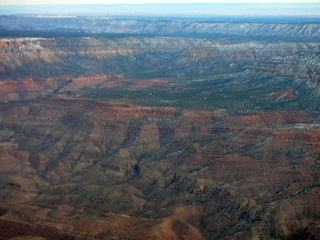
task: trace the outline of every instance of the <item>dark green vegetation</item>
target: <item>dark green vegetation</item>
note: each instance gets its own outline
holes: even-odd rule
[[[318,96],[314,90],[305,86],[306,80],[296,84],[294,79],[288,77],[271,79],[267,78],[258,80],[248,78],[248,76],[240,74],[234,74],[231,76],[219,76],[201,80],[190,80],[180,79],[179,83],[183,82],[183,85],[169,90],[158,89],[155,87],[148,89],[132,90],[124,88],[113,88],[91,89],[83,90],[81,97],[113,101],[128,101],[138,105],[145,106],[165,107],[167,106],[183,108],[188,108],[208,110],[226,109],[234,111],[251,110],[267,111],[278,110],[320,110],[320,101],[315,101]],[[278,99],[272,99],[271,94],[287,90],[291,86],[293,87],[297,98],[292,100]],[[259,75],[258,71],[255,76]]]
[[[320,48],[317,42],[252,41],[223,39],[146,36],[118,37],[57,38],[3,39],[0,50],[3,56],[1,75],[4,79],[30,77],[42,86],[43,90],[49,88],[42,80],[53,76],[57,79],[49,96],[54,97],[59,94],[112,101],[128,101],[135,104],[145,106],[171,106],[176,107],[208,110],[225,109],[235,111],[250,110],[261,111],[284,110],[320,110],[320,104],[317,100],[319,92],[320,68]],[[109,75],[108,80],[97,80],[105,75]],[[48,92],[36,94],[48,97]],[[88,78],[82,84],[81,76]],[[17,94],[24,99],[24,95],[21,91]],[[35,88],[30,87],[30,92]]]

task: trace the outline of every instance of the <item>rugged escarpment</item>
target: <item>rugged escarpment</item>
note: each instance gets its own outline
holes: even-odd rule
[[[174,77],[178,75],[189,76],[209,75],[239,70],[256,60],[262,60],[272,57],[279,57],[285,55],[290,55],[296,52],[316,47],[316,43],[275,43],[271,44],[262,42],[239,42],[223,40],[201,39],[162,37],[126,37],[122,38],[61,38],[45,39],[37,38],[1,39],[1,76],[21,76],[47,77],[56,76],[73,76],[94,75],[103,73],[114,74],[125,74],[149,76],[161,76]]]
[[[278,40],[266,41],[268,36],[296,37],[304,40],[319,36],[318,24],[282,24],[226,23],[175,21],[116,20],[76,18],[58,18],[0,17],[2,27],[10,30],[29,29],[57,33],[57,29],[75,31],[125,33],[133,36],[117,36],[30,38],[1,38],[0,44],[0,239],[23,237],[39,239],[248,239],[316,239],[319,235],[320,105],[319,98],[320,62],[319,41],[301,42]],[[228,35],[232,29],[237,38],[218,39],[214,34]],[[243,35],[256,38],[238,40]],[[161,31],[156,37],[149,35]]]
[[[0,117],[2,122],[0,134],[1,138],[1,215],[0,227],[14,224],[22,230],[16,233],[8,232],[8,236],[24,235],[46,237],[41,229],[49,229],[56,234],[72,237],[109,238],[113,236],[146,239],[152,238],[195,239],[230,238],[235,235],[237,239],[259,237],[263,239],[289,238],[303,229],[311,236],[316,236],[319,217],[318,201],[319,181],[319,116],[302,111],[286,111],[259,113],[245,113],[235,116],[224,110],[212,112],[171,108],[138,107],[122,103],[107,103],[88,100],[56,99],[40,99],[34,103],[13,105],[2,108]],[[43,224],[34,230],[36,224]]]
[[[209,109],[216,109],[220,108],[238,110],[258,109],[265,110],[281,109],[286,110],[291,109],[298,110],[302,109],[315,110],[320,110],[318,101],[320,72],[319,47],[317,42],[302,43],[282,42],[269,43],[265,42],[249,41],[240,42],[229,40],[200,39],[194,38],[148,37],[125,37],[123,38],[56,38],[48,39],[38,38],[2,39],[0,47],[2,76],[0,94],[0,101],[7,102],[26,100],[32,100],[38,97],[56,96],[81,97],[110,100],[129,101],[138,105],[159,106],[170,106]]]

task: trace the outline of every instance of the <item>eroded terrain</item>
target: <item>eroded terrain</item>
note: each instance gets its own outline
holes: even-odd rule
[[[319,148],[320,142],[319,83],[320,78],[319,41],[268,41],[207,38],[148,36],[127,37],[55,38],[3,38],[0,42],[0,120],[0,239],[108,239],[319,239],[320,201],[319,197],[320,157]]]

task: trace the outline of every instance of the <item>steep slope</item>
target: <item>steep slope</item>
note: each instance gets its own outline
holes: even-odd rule
[[[89,76],[103,73],[112,74],[123,74],[137,76],[142,75],[146,77],[163,75],[168,77],[187,76],[203,76],[229,72],[243,70],[246,65],[273,57],[285,57],[303,51],[317,52],[319,47],[317,42],[303,43],[277,42],[270,43],[261,41],[239,41],[190,38],[158,37],[125,37],[121,38],[54,38],[50,39],[38,38],[24,38],[2,39],[0,44],[1,62],[1,77],[16,77],[20,76],[43,77],[59,76],[72,77],[85,75]]]
[[[46,18],[0,17],[2,26],[8,29],[27,29],[42,30],[56,34],[58,28],[63,31],[113,32],[151,34],[160,31],[163,36],[15,38],[2,38],[0,45],[0,239],[22,238],[33,239],[315,239],[319,238],[320,211],[319,186],[320,103],[319,98],[320,63],[319,42],[296,42],[280,40],[266,41],[267,36],[292,36],[305,39],[318,36],[318,24],[280,24],[214,23],[179,21],[114,20],[77,18]],[[230,29],[238,36],[255,36],[255,40],[222,39],[184,36],[190,34],[229,34]],[[266,38],[259,42],[257,36]]]
[[[43,228],[51,228],[59,234],[76,237],[82,236],[103,238],[112,236],[120,228],[117,237],[130,233],[130,238],[155,238],[192,239],[237,237],[271,239],[287,238],[305,228],[310,235],[316,236],[316,226],[319,222],[318,194],[319,186],[319,115],[311,115],[303,111],[254,113],[247,113],[235,116],[221,110],[214,112],[183,110],[172,108],[144,108],[122,104],[105,103],[86,100],[54,99],[40,99],[34,103],[25,105],[15,104],[1,110],[1,202],[2,214],[0,224],[4,226],[13,221],[17,224],[44,224]],[[47,237],[34,230],[21,226],[21,232],[15,234]],[[90,220],[90,225],[82,225]],[[140,226],[132,227],[142,221]]]
[[[32,39],[28,38],[20,39],[3,39],[0,50],[2,73],[0,100],[4,102],[23,100],[31,100],[41,96],[59,96],[80,97],[111,100],[130,101],[136,104],[152,106],[172,106],[207,109],[221,109],[244,110],[248,109],[275,110],[301,109],[316,110],[320,109],[318,100],[320,72],[319,46],[317,42],[304,43],[278,42],[272,43],[251,41],[247,42],[239,42],[223,40],[156,37],[128,37],[124,38],[80,38]]]

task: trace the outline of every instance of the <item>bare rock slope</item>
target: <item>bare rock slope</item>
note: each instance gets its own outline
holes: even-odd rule
[[[24,38],[1,38],[0,46],[0,239],[240,239],[318,239],[320,219],[319,179],[320,157],[319,44],[317,40],[306,42],[306,38],[319,36],[318,24],[276,24],[214,23],[173,21],[169,22],[136,20],[132,21],[84,19],[82,25],[75,25],[82,19],[50,19],[1,17],[1,25],[12,30],[26,29],[28,24],[36,29],[56,32],[58,28],[74,31],[86,29],[86,24],[92,25],[91,32],[116,32],[152,34],[161,30],[164,36],[80,37]],[[217,33],[225,35],[231,30],[237,35],[256,36],[251,40],[229,38],[219,39],[207,36]],[[258,40],[257,36],[286,36],[303,37],[304,41]],[[177,36],[172,30],[182,35],[196,33],[197,37]]]

